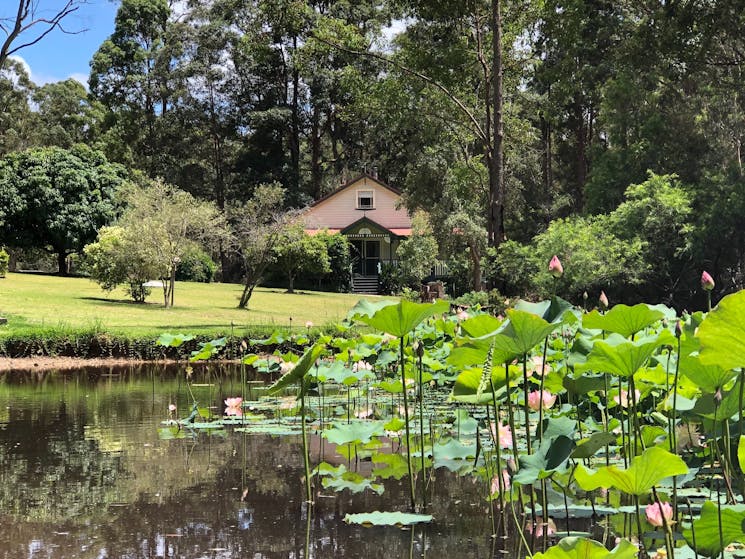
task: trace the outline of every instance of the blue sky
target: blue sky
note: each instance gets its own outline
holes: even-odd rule
[[[113,31],[115,17],[119,2],[110,0],[89,0],[81,4],[78,10],[65,19],[67,29],[73,31],[86,30],[77,34],[65,34],[56,29],[35,45],[20,50],[15,56],[22,58],[30,69],[32,79],[37,85],[73,77],[86,85],[89,73],[89,63],[93,55],[100,45]],[[39,13],[52,14],[64,4],[64,0],[38,0]],[[0,0],[4,6],[0,9],[0,17],[5,16],[9,10],[13,11],[13,3],[17,8],[17,3],[6,0]]]

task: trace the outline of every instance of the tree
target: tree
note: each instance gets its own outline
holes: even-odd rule
[[[32,146],[35,133],[33,125],[33,116],[29,106],[29,102],[34,90],[34,85],[21,63],[13,59],[5,60],[4,65],[0,65],[0,155],[15,151],[20,151]]]
[[[150,181],[143,185],[133,185],[126,194],[127,208],[119,222],[120,226],[126,230],[129,237],[136,240],[137,251],[145,262],[151,262],[157,276],[163,281],[164,306],[169,307],[174,305],[175,276],[177,267],[186,253],[196,245],[205,244],[214,244],[220,241],[226,234],[223,218],[213,203],[197,200],[189,194],[159,180]]]
[[[55,146],[69,148],[78,143],[95,144],[103,119],[103,107],[97,102],[89,97],[83,85],[75,79],[68,79],[63,81],[46,84],[33,91],[33,100],[38,110],[34,111],[36,129],[34,134],[36,143],[45,146]]]
[[[6,243],[23,248],[41,248],[58,255],[59,274],[67,275],[67,256],[73,253],[80,253],[85,245],[94,240],[99,229],[114,220],[117,210],[116,197],[118,189],[127,181],[124,167],[108,162],[102,153],[83,145],[78,145],[69,150],[58,148],[37,148],[7,155],[0,160],[0,192],[4,198],[15,201],[14,209],[7,215],[2,232]]]
[[[64,27],[64,20],[71,14],[78,10],[85,0],[67,0],[56,4],[62,7],[51,10],[40,10],[38,0],[16,0],[17,6],[13,13],[7,14],[4,10],[0,15],[0,30],[5,34],[5,39],[0,46],[0,67],[3,66],[8,57],[18,52],[22,49],[37,43],[57,28],[64,33],[73,34],[81,31],[70,31]]]
[[[283,206],[285,191],[279,184],[259,185],[252,198],[244,204],[232,206],[229,219],[232,232],[232,244],[234,252],[241,258],[244,288],[237,308],[247,308],[253,292],[261,280],[267,268],[274,260],[276,247],[282,237],[283,232],[297,216],[297,212],[285,210]]]
[[[326,243],[316,237],[306,234],[302,225],[298,223],[287,227],[283,231],[279,241],[275,246],[274,251],[277,268],[284,273],[288,281],[288,293],[294,293],[294,282],[299,273],[327,273],[331,272]]]
[[[430,274],[432,268],[436,263],[439,253],[439,249],[430,220],[430,216],[425,211],[417,211],[412,218],[412,236],[401,242],[396,254],[400,260],[403,271],[409,282],[417,284]]]
[[[140,250],[138,239],[132,237],[132,231],[119,226],[103,227],[99,232],[96,242],[90,244],[85,247],[85,264],[92,278],[105,290],[110,291],[123,284],[128,294],[137,302],[144,302],[151,290],[143,285],[158,274],[157,263],[149,260],[146,253]]]

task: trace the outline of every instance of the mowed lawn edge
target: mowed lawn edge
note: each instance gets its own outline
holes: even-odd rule
[[[133,337],[157,336],[164,332],[179,332],[205,335],[234,333],[238,335],[254,332],[264,333],[274,328],[304,329],[309,321],[316,327],[328,326],[344,318],[352,307],[362,298],[380,298],[376,296],[305,291],[289,294],[282,289],[256,288],[247,310],[236,308],[243,287],[238,284],[176,282],[175,306],[166,310],[162,305],[162,289],[154,289],[145,304],[137,304],[128,299],[122,289],[106,292],[88,278],[66,277],[26,273],[9,273],[0,283],[0,315],[8,319],[8,323],[0,327],[0,337],[32,335],[39,332],[60,331],[98,332]]]

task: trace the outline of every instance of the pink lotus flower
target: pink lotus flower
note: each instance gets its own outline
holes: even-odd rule
[[[645,511],[648,522],[653,526],[658,527],[664,526],[665,522],[669,524],[672,522],[673,512],[672,506],[667,502],[663,502],[659,503],[655,502],[646,506]]]
[[[621,388],[620,394],[613,397],[614,402],[619,405],[627,409],[629,405],[629,394],[627,390]],[[638,402],[641,396],[640,390],[636,389],[634,390],[635,400]]]
[[[504,492],[509,491],[511,484],[509,473],[506,468],[501,471],[502,481],[502,488]],[[499,493],[499,476],[495,475],[491,482],[491,495],[495,495]]]
[[[602,290],[599,297],[599,302],[600,306],[604,309],[607,309],[609,305],[609,301],[606,294]]]
[[[556,255],[554,255],[551,260],[549,264],[548,270],[551,275],[555,278],[560,278],[563,274],[563,267],[560,261]]]
[[[543,537],[544,533],[548,536],[550,536],[556,533],[556,526],[552,518],[548,518],[547,520],[543,519],[539,519],[535,524],[535,527],[531,522],[526,526],[526,530],[529,534],[534,532],[534,536],[537,538]]]
[[[177,408],[175,404],[171,403],[168,407],[169,412],[173,413],[174,412],[178,409]]]
[[[234,397],[232,398],[228,398],[224,401],[226,406],[225,415],[228,416],[235,416],[242,417],[242,403],[243,401],[241,397]]]
[[[460,310],[456,315],[457,320],[459,321],[463,321],[468,319],[469,317],[468,313],[464,310]]]
[[[512,434],[509,424],[502,425],[500,421],[498,428],[495,429],[495,423],[491,422],[490,426],[492,435],[497,441],[501,448],[508,449],[512,449]]]
[[[542,405],[544,410],[552,407],[556,400],[557,396],[547,391],[539,392],[541,391],[531,391],[528,396],[528,407],[532,410],[537,412]]]
[[[715,287],[715,283],[711,275],[707,272],[703,270],[701,277],[701,287],[706,291],[711,291]]]
[[[306,328],[310,329],[311,328],[315,325],[314,324],[312,321],[307,321],[305,324]]]
[[[548,364],[544,362],[542,356],[538,355],[533,357],[532,360],[533,368],[533,372],[539,376],[542,376],[549,372],[550,372],[550,368]]]

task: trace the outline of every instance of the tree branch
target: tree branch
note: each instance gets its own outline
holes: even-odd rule
[[[359,56],[364,56],[378,60],[395,67],[407,74],[414,76],[444,93],[460,110],[468,119],[473,126],[480,140],[487,146],[491,146],[491,140],[469,108],[445,86],[432,78],[395,60],[371,51],[361,51],[349,48],[332,42],[322,38],[312,33],[311,37],[324,44],[346,53]]]
[[[0,68],[4,65],[7,58],[24,48],[34,45],[40,41],[56,28],[67,34],[77,34],[86,30],[70,31],[62,27],[62,21],[68,16],[78,10],[81,4],[85,3],[85,0],[66,0],[65,5],[51,17],[36,17],[36,0],[18,0],[18,9],[14,19],[9,18],[13,26],[0,25],[0,29],[6,34],[6,38],[0,47]],[[20,36],[37,26],[45,26],[45,29],[36,36],[17,45],[13,45]]]

